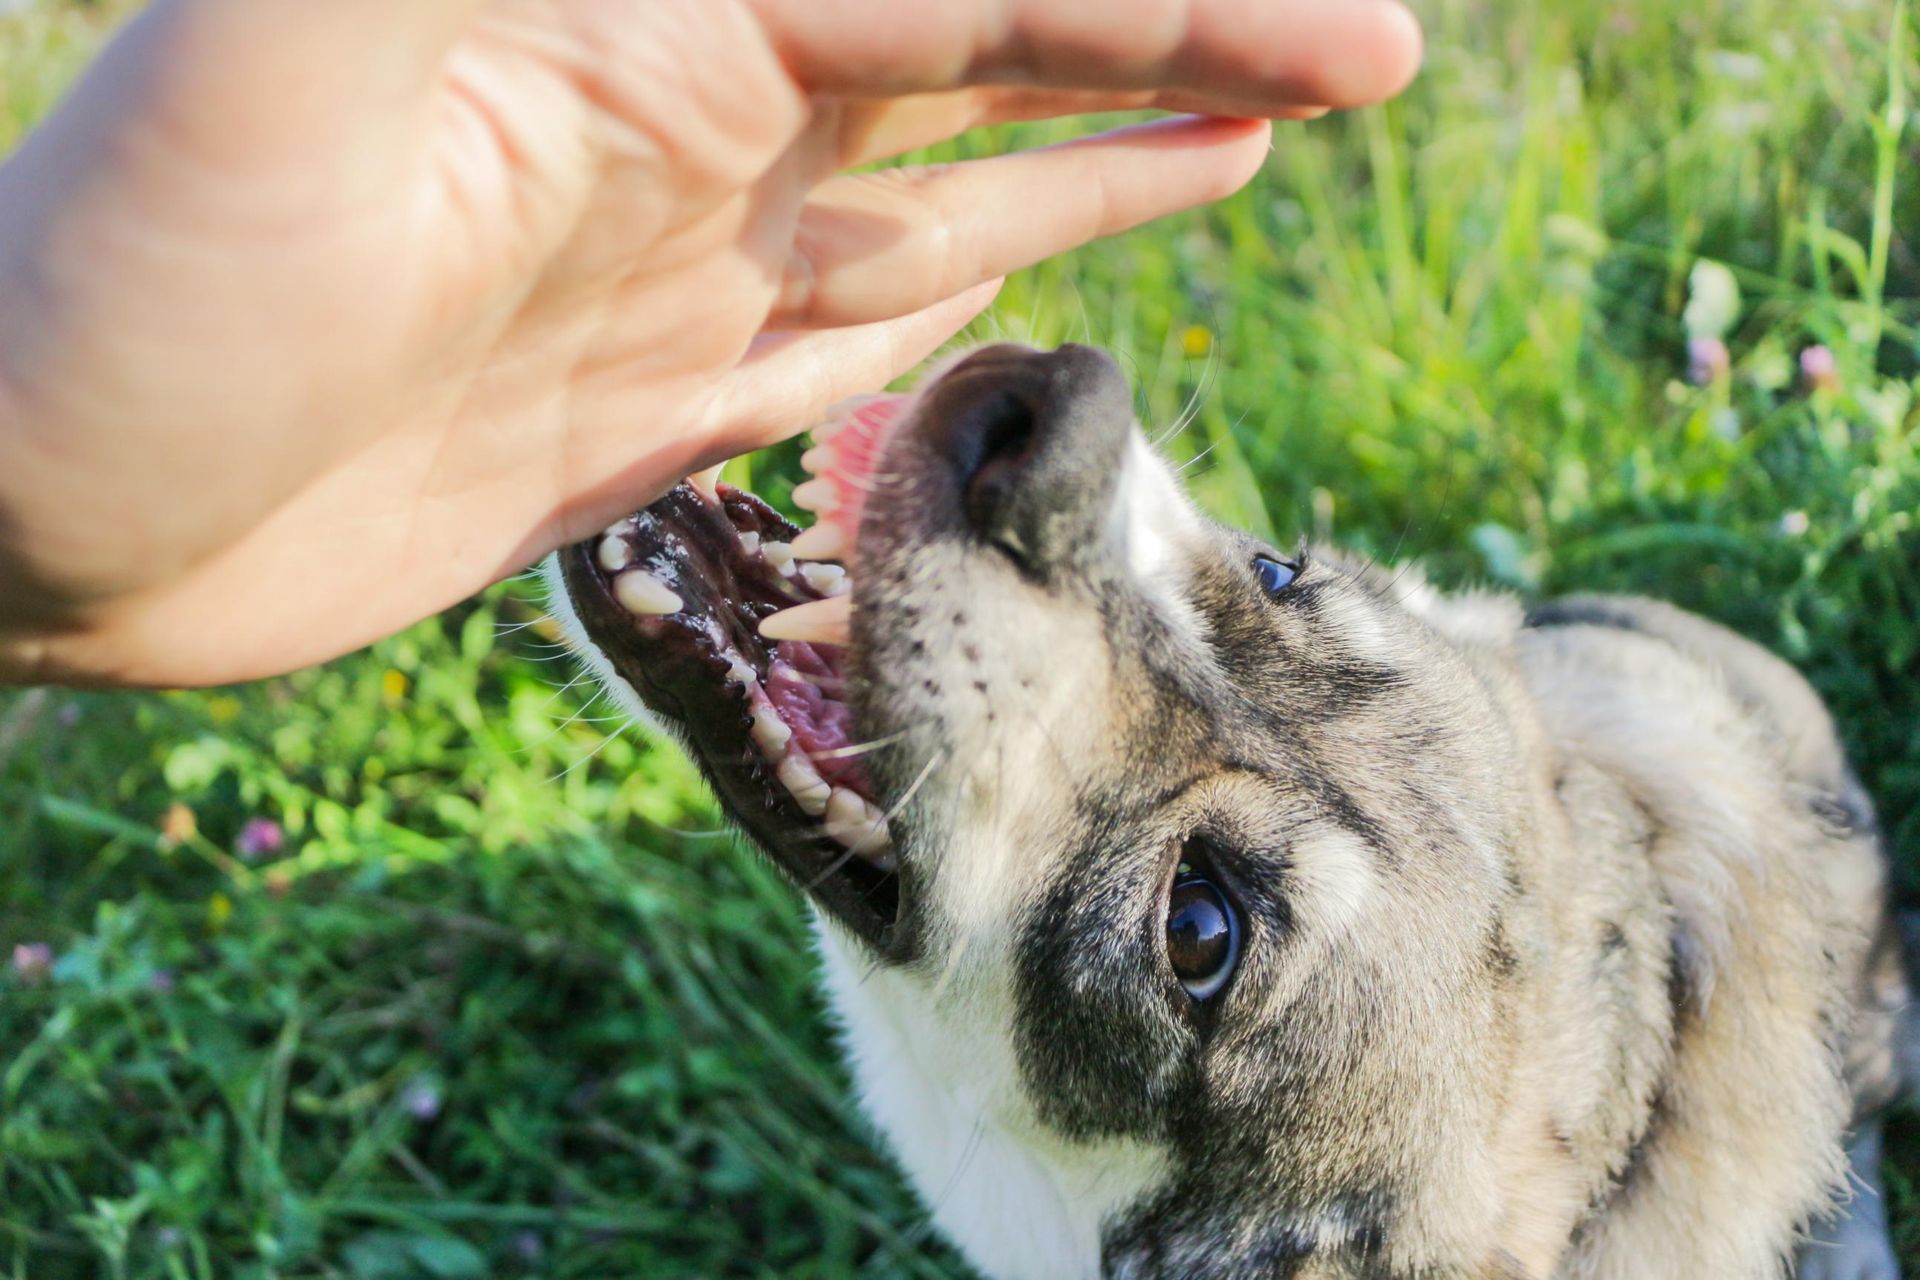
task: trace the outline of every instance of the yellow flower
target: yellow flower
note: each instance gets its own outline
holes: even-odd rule
[[[210,896],[207,906],[208,929],[216,933],[224,930],[231,918],[233,911],[232,900],[224,892],[215,892]]]
[[[193,838],[197,833],[197,818],[192,809],[183,803],[175,802],[165,811],[160,826],[161,847],[171,849]]]
[[[389,704],[396,703],[405,698],[410,688],[410,682],[407,676],[399,670],[390,668],[383,675],[381,684],[383,696]]]
[[[231,724],[239,715],[241,708],[239,701],[231,696],[219,695],[210,698],[206,704],[206,709],[209,720],[216,726],[224,727]]]
[[[1213,346],[1213,336],[1207,327],[1200,325],[1190,325],[1183,330],[1181,337],[1182,350],[1187,358],[1200,358],[1210,353]]]

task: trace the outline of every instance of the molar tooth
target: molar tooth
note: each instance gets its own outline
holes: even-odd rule
[[[616,534],[605,535],[598,546],[597,559],[602,569],[610,574],[617,573],[629,563],[630,548],[625,538]]]
[[[875,853],[891,845],[884,814],[848,788],[834,788],[831,794],[823,821],[824,829],[829,836],[849,848],[862,853]]]
[[[796,506],[822,515],[830,513],[838,507],[838,491],[833,483],[823,478],[815,478],[796,486],[792,492],[792,500]]]
[[[819,816],[826,811],[833,789],[821,777],[801,752],[796,749],[789,751],[776,768],[776,777],[795,799],[803,811],[810,816]]]
[[[621,573],[614,581],[614,594],[624,609],[635,615],[659,616],[679,612],[683,607],[682,599],[659,578],[644,570],[634,569]]]
[[[762,702],[753,709],[751,736],[756,745],[769,760],[779,760],[792,737],[792,730],[769,703]]]
[[[760,534],[752,532],[739,532],[737,536],[739,544],[743,553],[750,557],[760,554]]]
[[[839,565],[802,562],[799,566],[800,574],[810,587],[824,596],[833,596],[843,593],[833,589],[846,579],[846,570]]]
[[[793,572],[795,556],[789,543],[777,541],[764,541],[760,547],[760,553],[764,559],[783,575],[789,575]]]
[[[821,522],[805,530],[792,541],[791,547],[795,555],[817,560],[838,560],[846,553],[848,540],[845,532],[838,523]]]
[[[797,605],[765,617],[759,623],[760,634],[767,639],[808,641],[814,643],[846,644],[850,637],[851,598],[844,595]]]

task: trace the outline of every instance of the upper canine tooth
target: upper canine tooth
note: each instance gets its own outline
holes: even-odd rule
[[[760,551],[764,559],[783,575],[790,575],[793,571],[795,558],[790,544],[778,541],[766,541],[761,544]]]
[[[688,481],[703,497],[718,502],[717,486],[724,464],[706,468],[694,473],[688,477]]]
[[[838,491],[832,482],[823,478],[815,478],[796,486],[792,492],[792,500],[796,506],[821,514],[830,513],[838,507]]]
[[[617,535],[608,535],[603,538],[598,547],[597,558],[602,569],[609,573],[616,573],[627,565],[630,555],[630,547],[624,537]]]
[[[846,577],[846,570],[838,565],[807,562],[800,564],[800,574],[810,587],[823,596],[829,596],[841,594],[833,589]]]
[[[765,617],[759,623],[760,634],[767,639],[805,641],[814,643],[845,644],[850,639],[851,597],[843,595],[797,605]]]
[[[645,570],[634,569],[621,573],[614,581],[614,594],[624,609],[636,615],[664,615],[676,613],[683,608],[683,600],[661,580]]]
[[[789,751],[776,768],[776,777],[795,799],[803,811],[810,816],[819,816],[827,810],[832,790],[801,752],[796,749]]]
[[[791,546],[794,555],[816,560],[832,560],[842,558],[847,548],[847,535],[838,523],[823,522],[814,525],[793,539]]]

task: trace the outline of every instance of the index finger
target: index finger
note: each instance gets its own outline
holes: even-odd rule
[[[1152,90],[1178,92],[1190,107],[1243,114],[1309,104],[1346,108],[1383,100],[1402,89],[1418,68],[1423,43],[1418,23],[1397,0],[958,0],[905,4],[895,0],[750,0],[790,73],[807,91],[857,96],[921,93],[975,85],[1018,85],[1077,90]]]

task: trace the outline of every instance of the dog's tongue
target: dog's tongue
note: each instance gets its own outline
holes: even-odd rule
[[[873,489],[872,472],[889,436],[898,423],[909,397],[901,394],[882,394],[844,402],[831,411],[829,420],[814,429],[815,445],[802,456],[802,465],[813,477],[793,490],[794,504],[817,515],[816,524],[793,541],[794,554],[811,559],[838,559],[850,565],[866,495]]]

